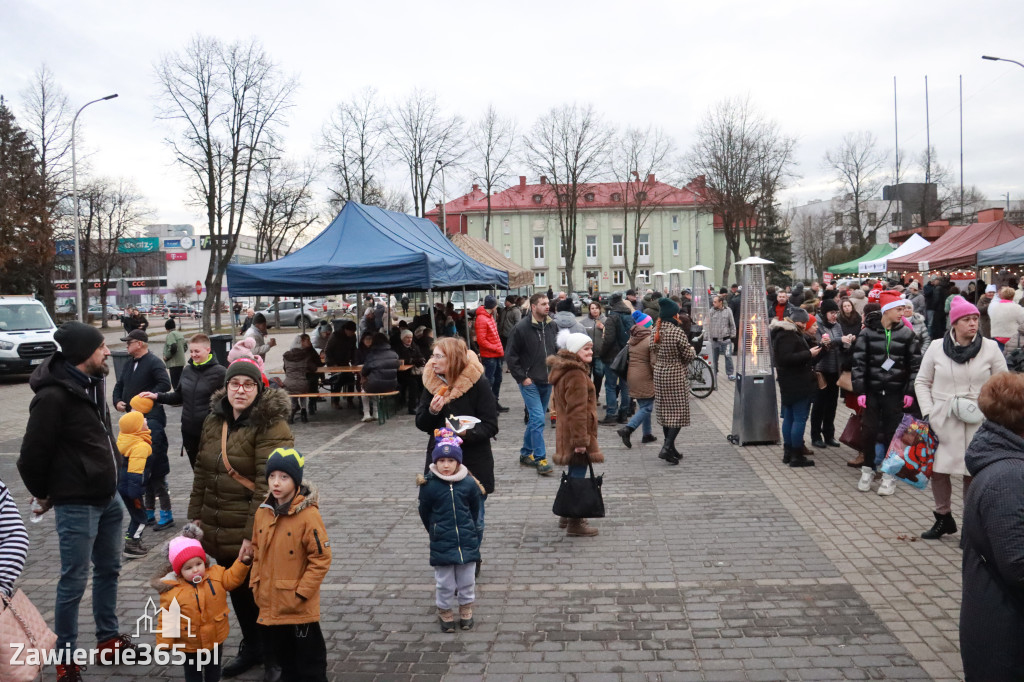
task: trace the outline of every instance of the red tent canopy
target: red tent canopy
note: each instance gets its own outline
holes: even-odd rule
[[[1024,236],[1024,230],[1003,219],[991,222],[977,223],[967,226],[953,228],[929,246],[898,260],[888,260],[887,265],[888,270],[897,271],[940,270],[976,266],[978,251],[1000,245]]]

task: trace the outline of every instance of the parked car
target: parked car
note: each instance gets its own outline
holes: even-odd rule
[[[116,306],[108,305],[106,309],[107,318],[111,320],[118,320],[125,312]],[[98,304],[93,304],[88,307],[87,312],[97,317],[103,314],[102,306]]]
[[[30,295],[0,295],[0,373],[30,373],[56,351],[58,347],[53,337],[56,328],[43,304]]]
[[[166,312],[168,316],[185,317],[190,317],[195,318],[197,315],[195,308],[191,305],[178,303],[173,303],[166,306]]]
[[[298,299],[282,299],[262,311],[266,318],[269,327],[274,326],[276,319],[275,315],[279,312],[282,326],[292,326],[301,327],[303,323],[303,317],[305,317],[305,327],[312,327],[323,318],[322,306],[318,307],[308,302],[303,303]]]
[[[573,303],[573,313],[578,316],[582,314],[582,312],[584,305],[581,297],[578,293],[574,292],[568,295],[569,300]]]
[[[454,310],[465,310],[474,311],[483,304],[483,297],[479,291],[471,290],[467,290],[463,299],[463,290],[457,290],[452,292],[450,300],[453,305]]]

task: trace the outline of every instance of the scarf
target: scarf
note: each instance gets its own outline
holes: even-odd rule
[[[943,343],[943,350],[946,355],[956,363],[960,364],[964,364],[977,356],[981,349],[982,345],[982,336],[980,332],[976,334],[973,340],[966,346],[961,346],[954,341],[954,336],[955,330],[951,330],[944,336]]]

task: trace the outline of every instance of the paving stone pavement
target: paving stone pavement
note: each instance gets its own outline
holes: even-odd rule
[[[513,410],[502,416],[495,448],[497,491],[487,502],[487,525],[474,631],[443,634],[437,629],[427,539],[417,516],[415,476],[421,468],[427,438],[404,412],[383,426],[359,423],[357,411],[322,409],[309,424],[294,426],[297,447],[307,455],[307,476],[322,489],[321,509],[336,553],[322,593],[322,625],[327,641],[331,680],[700,680],[961,679],[957,627],[960,575],[956,538],[930,543],[912,539],[930,524],[930,494],[902,486],[891,499],[855,491],[857,472],[844,466],[849,449],[823,451],[814,469],[793,470],[780,464],[780,447],[733,447],[724,438],[731,428],[732,390],[728,383],[705,401],[693,401],[693,425],[679,436],[684,462],[673,468],[656,458],[659,443],[625,449],[610,427],[601,427],[608,518],[593,522],[602,532],[597,538],[566,538],[549,510],[559,481],[518,465],[522,402],[512,381],[505,381],[501,400]],[[30,392],[24,379],[0,380],[0,477],[11,486],[27,517],[27,495],[14,468]],[[28,526],[33,548],[20,585],[50,621],[59,560],[52,517]],[[123,565],[119,601],[122,628],[132,630],[151,591],[147,584],[165,550],[161,545],[147,559]],[[171,427],[171,487],[176,519],[184,519],[191,473]],[[86,672],[86,680],[181,679],[178,669],[119,667]],[[88,593],[82,605],[81,644],[89,646],[92,631]],[[146,542],[167,541],[169,533],[147,532]],[[235,626],[226,648],[230,655],[238,642]],[[172,425],[181,413],[174,407],[167,412]],[[254,671],[240,679],[261,679]]]

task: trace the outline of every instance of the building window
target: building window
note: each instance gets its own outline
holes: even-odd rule
[[[639,234],[638,250],[637,255],[642,258],[650,256],[649,234]]]
[[[647,192],[643,191],[638,191],[640,192],[636,192],[635,196],[638,201],[646,201],[647,199]]]
[[[534,247],[533,251],[534,255],[534,260],[543,262],[545,257],[545,248],[544,237],[534,237]]]
[[[564,288],[568,286],[567,272],[564,270],[560,270],[560,287]]]
[[[560,236],[559,241],[560,263],[563,267],[566,265],[566,260],[568,248],[564,242],[562,241]]]
[[[585,194],[584,198],[586,202],[592,202],[596,199],[594,193],[590,192]]]
[[[613,271],[612,284],[616,286],[625,285],[625,270],[617,269]]]
[[[875,226],[877,223],[877,212],[868,212],[867,217],[869,227],[870,226]]]
[[[533,202],[536,204],[540,204],[543,200],[543,196],[540,194],[534,194],[532,197]]]
[[[502,220],[502,228],[503,234],[510,234],[510,220],[506,218]]]
[[[504,247],[504,256],[507,258],[511,258],[511,248],[510,244],[505,244]]]
[[[560,204],[564,204],[568,203],[569,198],[567,193],[562,193],[558,195],[558,201]]]
[[[650,269],[638,269],[638,278],[643,278],[644,282],[649,284],[651,281]]]
[[[622,197],[621,193],[616,192],[611,194],[611,200],[614,202],[620,202],[622,198]]]
[[[680,229],[679,220],[679,216],[677,215],[672,215],[672,230],[678,230]]]
[[[843,223],[843,214],[840,212],[836,212],[834,215],[834,226],[841,226]]]
[[[534,287],[547,287],[547,279],[545,271],[534,271]]]
[[[680,254],[679,247],[679,240],[673,240],[672,243],[672,255],[677,256]]]
[[[612,257],[620,259],[623,258],[623,235],[612,235]]]
[[[843,231],[841,230],[835,230],[835,244],[838,246],[843,246],[844,242]]]
[[[597,239],[596,235],[586,235],[585,253],[587,264],[596,264],[598,255],[597,248]]]
[[[901,212],[897,211],[892,213],[892,219],[891,217],[892,224],[897,225],[902,225],[902,217]]]

